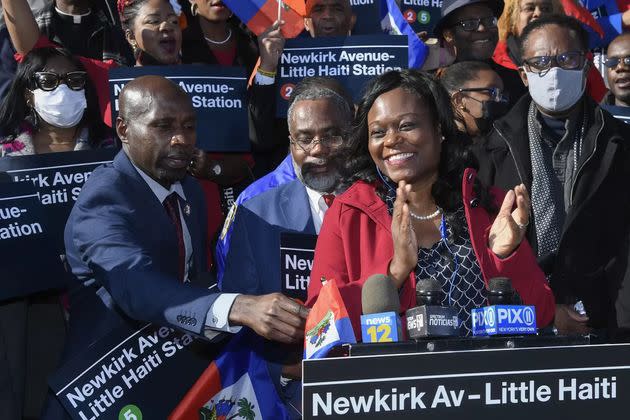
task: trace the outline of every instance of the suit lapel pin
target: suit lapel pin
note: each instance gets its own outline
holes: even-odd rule
[[[186,216],[190,216],[191,209],[189,204],[187,203],[186,203],[183,210]]]

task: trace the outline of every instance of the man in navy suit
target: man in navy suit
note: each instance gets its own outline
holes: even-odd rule
[[[349,133],[353,114],[353,105],[346,98],[350,96],[331,87],[335,84],[324,78],[317,80],[305,80],[294,89],[287,117],[290,135],[290,151],[297,178],[248,200],[237,209],[233,224],[231,243],[227,257],[221,288],[223,292],[237,292],[257,295],[281,291],[280,238],[282,231],[316,235],[319,231],[326,211],[340,178],[340,157],[343,144]],[[300,418],[301,383],[298,379],[302,348],[289,348],[274,346],[270,353],[276,362],[268,364],[270,371],[282,398],[289,407],[295,407],[289,412],[296,418]]]
[[[222,291],[256,294],[263,294],[281,291],[280,257],[280,233],[293,232],[316,235],[319,231],[330,199],[338,184],[342,146],[349,133],[353,114],[353,105],[346,100],[349,96],[336,91],[325,77],[314,81],[306,79],[295,87],[287,115],[290,137],[290,151],[297,178],[248,200],[237,209],[233,224],[233,231],[222,282],[220,286]]]
[[[194,179],[186,175],[193,153],[196,137],[196,116],[188,95],[167,79],[157,76],[144,76],[128,83],[120,95],[120,112],[116,122],[116,131],[124,146],[114,161],[95,170],[87,181],[67,222],[65,237],[68,262],[80,284],[72,296],[67,357],[99,338],[109,330],[130,320],[146,321],[170,326],[201,336],[213,336],[218,331],[234,332],[241,326],[247,326],[266,338],[287,343],[300,342],[307,310],[297,303],[279,294],[260,296],[219,293],[210,290],[203,274],[206,270],[205,208],[201,190]]]

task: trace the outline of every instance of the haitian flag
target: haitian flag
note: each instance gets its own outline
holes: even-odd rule
[[[403,16],[395,0],[384,0],[381,4],[381,26],[384,32],[393,35],[406,35],[408,38],[408,68],[420,69],[426,60],[428,53],[428,47],[419,38],[412,28]]]
[[[250,420],[269,419],[289,419],[288,413],[277,394],[269,375],[266,363],[259,353],[263,346],[262,339],[246,327],[233,337],[221,354],[203,373],[169,416],[169,420],[207,420],[246,419]]]
[[[332,347],[339,344],[356,343],[356,339],[345,305],[334,280],[329,280],[322,287],[318,297],[307,318],[305,328],[305,345],[304,358],[308,359],[325,357]]]
[[[278,19],[278,4],[281,0],[222,0],[228,7],[254,34],[258,36],[270,27]],[[282,27],[281,32],[285,38],[293,38],[300,34],[304,28],[303,17],[306,13],[305,0],[282,0],[282,5],[281,18],[285,23]]]

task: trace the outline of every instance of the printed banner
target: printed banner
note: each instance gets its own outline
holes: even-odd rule
[[[298,299],[304,303],[307,298],[307,293],[314,256],[314,252],[317,239],[317,235],[302,234],[287,232],[282,232],[280,239],[281,277],[282,281],[281,292],[289,297]]]
[[[146,75],[161,75],[178,84],[191,98],[192,103],[197,112],[197,148],[211,152],[246,152],[250,151],[247,97],[247,79],[244,68],[201,65],[175,65],[167,66],[119,67],[109,71],[109,82],[112,107],[112,121],[116,121],[119,106],[118,97],[125,84],[135,78]]]
[[[286,117],[288,101],[296,84],[306,77],[323,76],[332,77],[339,80],[352,95],[356,102],[359,98],[366,82],[376,76],[391,70],[399,70],[408,67],[408,40],[407,36],[381,35],[364,35],[351,37],[299,38],[287,40],[284,51],[281,57],[278,72],[278,78],[277,117]]]
[[[117,149],[94,150],[5,157],[0,160],[0,172],[6,172],[13,183],[0,183],[0,223],[0,239],[3,255],[10,256],[10,262],[5,264],[1,270],[6,276],[0,292],[0,299],[27,295],[39,291],[64,287],[66,283],[67,275],[63,265],[64,243],[63,239],[65,224],[72,208],[85,182],[96,167],[113,159]]]
[[[208,344],[168,327],[161,327],[148,324],[135,331],[127,327],[121,327],[89,347],[85,352],[60,368],[50,379],[49,383],[56,396],[73,419],[79,420],[112,419],[164,419],[177,405],[188,390],[212,361],[222,347],[218,344]]]
[[[416,33],[426,31],[431,38],[434,35],[433,30],[441,18],[441,14],[442,0],[398,0],[399,6],[404,18],[412,27]]]
[[[382,34],[380,10],[380,4],[381,0],[349,0],[356,18],[356,22],[352,31],[352,35],[361,35]]]
[[[627,397],[630,393],[630,367],[627,362],[630,344],[565,346],[492,349],[483,348],[485,341],[478,341],[480,350],[411,353],[407,354],[388,354],[328,359],[308,360],[303,361],[303,419],[369,419],[373,418],[402,419],[505,419],[522,420],[559,418],[577,420],[588,420],[601,417],[603,412],[607,418],[625,418],[627,414]],[[428,340],[423,348],[430,348]]]
[[[58,253],[63,253],[64,248],[63,239],[63,233],[66,221],[81,189],[93,170],[98,166],[112,161],[118,149],[106,149],[40,154],[24,156],[11,156],[0,159],[0,171],[7,172],[13,182],[23,182],[32,183],[43,207],[42,214],[45,218],[50,229],[49,234],[54,238]]]
[[[27,295],[41,290],[64,287],[65,283],[65,274],[59,253],[42,251],[53,249],[51,236],[49,231],[48,220],[45,214],[45,209],[41,204],[36,188],[32,183],[0,183],[0,254],[4,256],[0,271],[0,301],[11,298]]]

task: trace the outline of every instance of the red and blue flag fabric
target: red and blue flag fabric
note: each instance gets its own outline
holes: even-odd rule
[[[381,27],[384,32],[393,35],[406,35],[408,38],[408,68],[420,69],[424,63],[428,55],[428,47],[419,38],[412,28],[403,16],[395,0],[384,0],[381,4]]]
[[[313,306],[310,312],[305,325],[305,342],[304,359],[324,358],[334,346],[341,344],[356,343],[354,332],[344,303],[337,286],[334,280],[329,280],[322,286],[317,300]]]
[[[290,419],[286,409],[279,397],[269,375],[266,363],[260,353],[263,346],[262,338],[258,336],[248,329],[244,328],[234,336],[216,360],[212,362],[169,416],[169,420],[217,420],[240,419],[250,420],[271,419]]]
[[[278,4],[279,0],[222,0],[228,7],[254,34],[258,36],[267,29],[277,20],[278,14]],[[300,34],[304,28],[303,18],[306,13],[305,0],[283,0],[282,3],[281,19],[286,23],[281,28],[282,33],[285,38],[293,38]]]

